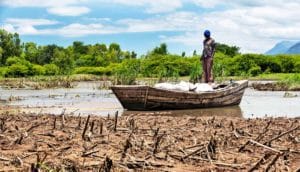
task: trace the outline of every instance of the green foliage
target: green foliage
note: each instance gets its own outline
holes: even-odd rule
[[[113,70],[107,67],[78,67],[77,69],[76,67],[73,73],[76,74],[87,74],[102,75],[111,75],[112,71]]]
[[[46,68],[40,65],[33,65],[30,72],[31,72],[31,75],[45,75],[46,73]]]
[[[191,70],[189,79],[190,81],[195,83],[200,81],[202,76],[202,64],[198,61],[194,63]]]
[[[88,46],[84,45],[84,43],[79,41],[74,41],[73,43],[74,53],[85,54],[87,54],[88,50]]]
[[[6,74],[8,70],[8,68],[6,67],[0,67],[0,77],[4,77]]]
[[[76,41],[71,45],[66,48],[55,45],[56,44],[41,46],[37,46],[34,42],[22,43],[17,34],[9,33],[4,30],[0,30],[0,76],[11,77],[18,77],[40,75],[56,75],[76,73],[75,74],[115,75],[116,81],[120,83],[134,83],[136,76],[147,77],[155,77],[161,79],[166,79],[171,78],[176,79],[180,76],[190,76],[192,80],[200,76],[202,69],[202,65],[200,62],[200,58],[195,50],[192,57],[188,57],[185,52],[179,55],[169,54],[167,44],[163,43],[156,47],[146,55],[138,58],[134,51],[122,51],[120,45],[116,43],[108,45],[97,43],[93,45],[86,45],[82,42]],[[239,47],[218,43],[216,47],[216,51],[213,62],[213,72],[215,77],[238,76],[253,76],[276,73],[300,73],[300,55],[279,55],[275,56],[258,54],[239,54]]]
[[[167,45],[164,43],[162,43],[162,45],[161,43],[159,47],[155,47],[153,51],[152,52],[153,54],[157,54],[164,55],[168,54],[168,52]]]
[[[7,58],[13,56],[20,56],[22,52],[21,43],[21,41],[18,34],[16,33],[10,33],[2,29],[0,29],[0,66],[5,64]]]
[[[141,74],[146,77],[158,77],[160,78],[167,77],[188,76],[190,72],[193,65],[193,62],[198,59],[196,58],[184,58],[180,56],[176,55],[164,55],[152,54],[143,59],[141,59]]]
[[[54,57],[52,62],[58,67],[59,67],[59,73],[62,74],[70,74],[74,66],[74,62],[71,55],[68,51],[64,50],[55,49],[53,55]]]
[[[24,49],[25,57],[26,60],[31,62],[32,63],[38,63],[38,59],[40,51],[35,43],[31,42],[27,42],[29,43],[25,43]]]
[[[76,66],[94,66],[95,62],[95,57],[91,56],[93,55],[88,54],[86,55],[81,55],[79,59],[76,60]]]
[[[50,76],[59,74],[59,69],[60,71],[59,67],[58,67],[54,64],[47,64],[43,66],[45,70],[45,75],[46,75]]]
[[[140,71],[140,61],[136,59],[127,59],[125,60],[115,68],[114,75],[115,73],[115,82],[118,84],[134,84],[137,77]]]
[[[293,72],[298,73],[300,73],[300,61],[297,61],[296,63],[295,61],[294,68]]]
[[[255,67],[251,67],[248,72],[251,76],[258,76],[261,72],[261,68],[258,66],[253,66]]]
[[[285,56],[281,55],[276,57],[280,58],[279,59],[281,66],[282,72],[286,73],[290,73],[293,72],[294,67],[294,63],[293,58],[292,56]]]
[[[233,57],[241,53],[239,53],[240,48],[236,46],[229,46],[225,44],[219,43],[217,43],[216,46],[216,52],[220,52],[230,57]]]
[[[12,64],[12,65],[8,67],[8,72],[7,70],[6,76],[11,77],[24,77],[28,75],[29,69],[28,67],[22,64],[18,64],[18,63],[16,64]]]
[[[55,50],[63,50],[63,48],[58,46],[54,44],[50,45],[48,45],[41,47],[41,49],[37,60],[37,64],[38,64],[42,65],[51,63],[53,61],[54,57]]]
[[[286,77],[279,82],[281,84],[292,86],[297,85],[299,86],[300,84],[300,74],[298,73],[296,74],[292,74]]]

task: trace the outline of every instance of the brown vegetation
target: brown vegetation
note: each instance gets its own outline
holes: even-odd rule
[[[299,169],[300,153],[300,134],[299,119],[278,118],[252,119],[217,117],[190,117],[151,116],[143,114],[132,116],[128,115],[119,117],[117,114],[105,117],[90,116],[86,117],[65,115],[63,110],[62,115],[11,114],[7,112],[0,115],[0,171],[25,171],[30,169],[46,171],[51,169],[55,171],[63,170],[68,171],[127,171],[131,169],[149,171],[209,171],[213,169],[217,171],[275,171],[292,171]]]

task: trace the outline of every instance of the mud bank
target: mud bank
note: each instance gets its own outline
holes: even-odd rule
[[[132,170],[155,171],[209,171],[213,169],[217,171],[250,171],[259,170],[294,171],[299,168],[300,154],[300,123],[298,118],[282,118],[244,119],[236,117],[229,118],[225,117],[200,117],[190,116],[179,117],[147,115],[141,113],[137,115],[125,115],[121,117],[117,115],[104,117],[94,116],[85,117],[65,115],[51,115],[19,114],[1,113],[0,118],[0,171],[25,171],[31,169],[51,170],[58,171],[62,170],[69,171],[128,171]]]

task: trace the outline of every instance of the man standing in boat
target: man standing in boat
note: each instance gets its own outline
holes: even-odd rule
[[[205,30],[204,32],[204,36],[205,38],[203,42],[203,52],[201,58],[203,70],[202,77],[204,82],[206,83],[210,83],[214,82],[212,70],[213,66],[213,57],[215,52],[215,48],[216,44],[214,39],[211,38],[211,34],[209,30]]]

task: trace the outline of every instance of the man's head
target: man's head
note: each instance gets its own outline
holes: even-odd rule
[[[206,38],[210,38],[211,33],[210,32],[209,30],[205,30],[204,33],[204,37]]]

